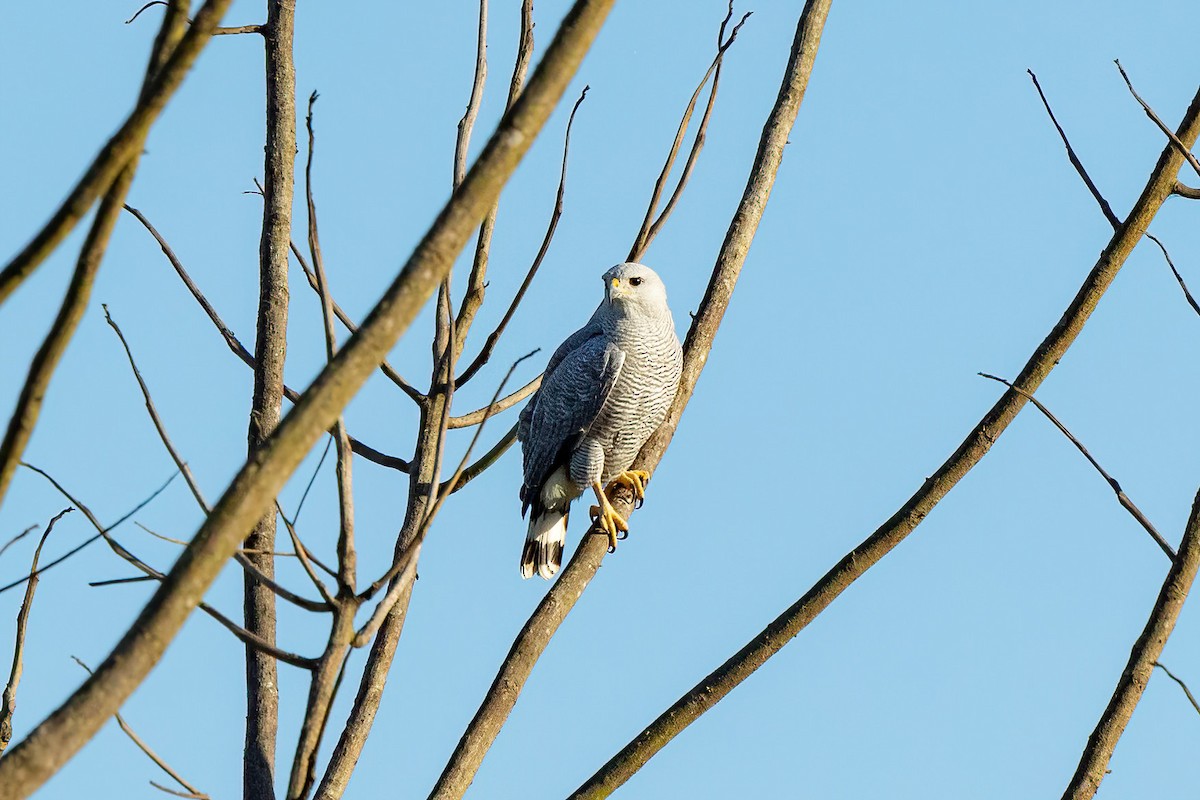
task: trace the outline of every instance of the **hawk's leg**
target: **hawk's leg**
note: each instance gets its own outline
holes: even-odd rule
[[[610,553],[615,551],[619,532],[628,532],[628,525],[624,518],[618,514],[605,494],[602,486],[598,480],[592,486],[599,503],[598,507],[593,505],[590,510],[593,520],[608,536]]]

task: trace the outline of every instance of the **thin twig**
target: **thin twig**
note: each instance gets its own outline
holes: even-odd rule
[[[143,396],[145,406],[161,441],[186,482],[195,499],[206,515],[210,508],[203,495],[193,474],[174,446],[156,409],[147,386],[135,361],[129,345],[120,328],[112,317],[106,304],[101,305],[108,324],[117,335],[124,350],[129,364]]]
[[[3,556],[3,553],[13,545],[28,535],[39,527],[35,524],[28,527],[24,530],[13,537],[0,548],[0,556]]]
[[[354,541],[354,509],[351,464],[351,450],[342,415],[334,423],[333,436],[336,447],[336,472],[339,507],[339,533],[337,545],[339,591],[351,596],[355,592],[356,555]],[[313,109],[319,93],[313,91],[309,98],[306,125],[308,136],[308,154],[305,171],[308,224],[308,243],[320,295],[327,361],[332,361],[337,351],[336,332],[327,276],[320,244],[312,175],[315,146],[315,134],[313,124]]]
[[[723,63],[723,56],[719,53],[707,102],[687,159],[675,188],[660,214],[651,226],[643,246],[643,251],[655,239],[663,225],[671,215],[687,185],[705,143],[707,130],[715,105]],[[720,49],[726,27],[732,16],[734,2],[730,1],[727,15],[720,28],[718,36],[718,48]],[[738,31],[752,14],[747,12],[735,27],[729,39],[724,46],[726,50],[731,46]]]
[[[1182,276],[1176,267],[1169,253],[1162,242],[1155,236],[1147,232],[1146,236],[1158,246],[1162,253],[1177,282],[1184,294],[1186,300],[1191,308],[1200,316],[1200,306],[1189,290]]]
[[[1142,512],[1124,492],[1119,482],[1108,473],[1103,468],[1083,445],[1048,408],[1032,395],[1003,378],[980,371],[979,376],[1001,383],[1033,403],[1038,410],[1060,430],[1105,480],[1115,493],[1118,501],[1143,528],[1172,562],[1176,557],[1176,553]]]
[[[143,508],[160,494],[172,483],[178,472],[173,473],[165,482],[148,497],[115,522],[102,529],[92,512],[74,498],[52,477],[42,470],[23,461],[22,466],[40,475],[53,485],[55,489],[79,509],[100,532],[41,567],[34,576],[27,576],[0,587],[0,594],[21,585],[30,578],[42,574],[68,559],[103,537],[104,533],[116,528]]]
[[[453,172],[453,185],[455,189],[465,180],[468,147],[482,101],[483,92],[487,74],[486,44],[487,34],[488,4],[487,0],[479,0],[479,11],[475,71],[469,100],[464,115],[458,123]]]
[[[1195,710],[1200,714],[1200,704],[1190,690],[1186,683],[1181,679],[1175,675],[1164,665],[1158,661],[1154,661],[1153,666],[1160,668],[1171,679],[1178,684]]]
[[[517,292],[497,327],[489,334],[481,351],[465,370],[455,379],[455,388],[461,388],[489,360],[500,338],[524,297],[548,251],[563,211],[563,207],[571,131],[576,113],[586,97],[589,87],[585,86],[572,109],[566,128],[560,176],[555,202],[550,221],[538,251]]]
[[[733,14],[733,0],[729,0],[727,13],[720,25],[718,36],[718,51],[686,106],[661,172],[655,183],[645,216],[627,257],[628,261],[639,261],[675,206],[689,178],[705,140],[706,131],[716,97],[718,77],[725,53],[734,42],[740,30],[752,14],[747,12],[732,30],[728,40],[723,40],[725,30]],[[685,136],[698,99],[711,77],[713,84],[705,110],[684,169],[663,213],[656,220],[655,213]]]
[[[1065,132],[1057,120],[1036,76],[1031,70],[1027,70],[1049,116],[1066,148],[1069,159],[1099,205],[1106,218],[1115,230],[1121,224],[1107,201],[1102,195],[1077,156]],[[1200,306],[1190,292],[1180,273],[1176,268],[1164,244],[1155,236],[1147,231],[1146,237],[1153,241],[1161,250],[1168,265],[1181,288],[1189,304],[1197,314],[1200,314]],[[1171,192],[1180,194],[1180,183],[1176,181]]]
[[[121,585],[154,581],[155,577],[145,575],[124,578],[101,580],[88,582],[88,587],[98,588],[116,585]]]
[[[249,25],[229,27],[222,27],[216,28],[213,32],[213,36],[233,35],[244,34],[255,34],[266,35],[266,26],[260,24],[255,25]]]
[[[169,765],[142,739],[137,735],[120,713],[116,713],[114,716],[120,728],[147,757],[189,793],[185,795],[154,784],[158,788],[182,796],[207,800],[208,796],[183,778],[180,774]],[[72,655],[71,658],[91,676],[93,670],[77,657]]]
[[[404,379],[386,359],[380,364],[380,371],[419,405],[425,402],[427,398]],[[290,249],[305,275],[310,287],[315,292],[319,292],[319,286],[316,275],[300,248],[293,239],[290,243]],[[359,328],[356,324],[335,300],[331,298],[332,306],[335,316],[352,335]],[[261,187],[256,180],[259,191],[254,193],[261,195]]]
[[[1161,119],[1136,91],[1133,86],[1130,79],[1119,60],[1114,61],[1130,93],[1141,106],[1146,114],[1167,137],[1197,174],[1200,175],[1200,161],[1179,138]]]
[[[460,416],[451,416],[448,421],[448,429],[454,429],[468,427],[479,424],[485,419],[490,409],[493,415],[508,409],[530,396],[540,387],[543,375],[539,375],[524,386],[490,406],[484,407]]]
[[[453,351],[456,359],[460,357],[477,313],[483,302],[487,284],[486,278],[489,265],[491,244],[498,216],[499,204],[498,199],[490,208],[480,226],[469,276],[456,320],[456,338]],[[508,89],[505,107],[505,114],[511,109],[519,97],[523,88],[534,46],[533,0],[522,0],[516,58]]]
[[[294,525],[283,513],[282,509],[276,500],[276,509],[283,520],[291,538],[297,556],[304,570],[325,601],[335,607],[339,602],[324,584],[317,576],[312,566],[314,559],[300,540]],[[336,579],[340,577],[338,573],[322,565],[326,572]]]
[[[136,218],[157,242],[189,292],[200,305],[223,338],[230,350],[247,366],[252,369],[256,369],[256,360],[222,319],[192,279],[170,246],[159,232],[139,210],[127,204],[123,207]],[[386,454],[352,437],[350,441],[355,453],[379,465],[407,473],[409,466],[407,461],[398,457]],[[299,399],[299,393],[284,384],[284,396],[293,403]]]
[[[438,488],[441,494],[457,492],[491,466],[515,443],[518,425],[514,424],[506,434],[490,449],[473,464],[463,470],[452,492],[447,481]]]
[[[3,692],[0,696],[0,755],[4,752],[11,740],[13,731],[12,722],[16,707],[16,694],[23,671],[23,660],[28,620],[38,582],[38,564],[44,544],[58,521],[74,509],[67,507],[50,520],[35,550],[32,560],[24,597],[17,615],[15,641],[12,664],[8,681]]]
[[[327,438],[325,447],[319,460],[302,494],[292,518],[294,521],[298,521],[299,516],[303,508],[304,504],[325,460],[333,443],[333,437]]]
[[[1070,162],[1077,172],[1100,207],[1105,217],[1115,229],[1120,226],[1121,222],[1106,199],[1104,198],[1077,156],[1064,130],[1058,121],[1052,109],[1036,75],[1030,68],[1026,70],[1031,78],[1045,109],[1056,129],[1066,149]]]

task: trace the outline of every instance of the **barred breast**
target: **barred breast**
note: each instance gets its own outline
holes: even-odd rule
[[[588,438],[598,441],[605,453],[601,482],[606,485],[612,478],[628,469],[646,441],[664,420],[677,391],[682,367],[682,351],[669,313],[662,316],[615,319],[607,332],[615,343],[626,355],[623,367],[610,395],[588,433]]]

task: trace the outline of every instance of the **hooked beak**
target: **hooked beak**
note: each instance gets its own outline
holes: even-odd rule
[[[627,292],[621,287],[619,278],[615,278],[605,282],[605,294],[606,300],[610,308],[611,308],[615,301],[626,296]]]

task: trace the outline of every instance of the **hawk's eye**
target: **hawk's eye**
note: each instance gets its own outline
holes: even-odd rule
[[[642,283],[643,279],[640,277],[631,277],[629,283],[633,286],[638,286]]]

